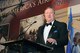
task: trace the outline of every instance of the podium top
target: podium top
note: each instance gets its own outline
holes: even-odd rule
[[[34,42],[24,39],[20,40],[14,40],[3,42],[0,43],[0,45],[9,46],[10,45],[17,44],[21,44],[26,43],[31,46],[41,50],[52,50],[54,49],[50,47],[39,43]]]

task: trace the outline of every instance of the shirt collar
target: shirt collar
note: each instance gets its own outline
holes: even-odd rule
[[[54,21],[50,22],[52,23],[53,26]]]

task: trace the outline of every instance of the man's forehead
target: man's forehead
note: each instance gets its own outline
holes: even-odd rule
[[[43,12],[54,12],[54,10],[50,8],[48,8]]]
[[[52,8],[48,8],[44,11],[50,10],[53,11],[53,9]]]

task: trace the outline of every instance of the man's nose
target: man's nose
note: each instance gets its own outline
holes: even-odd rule
[[[48,13],[48,16],[52,15]]]

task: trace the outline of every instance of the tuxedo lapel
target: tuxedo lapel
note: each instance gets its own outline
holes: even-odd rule
[[[48,38],[49,38],[54,34],[52,34],[56,29],[57,28],[53,25],[51,28],[50,32],[49,33]]]
[[[57,29],[56,24],[55,26],[56,22],[55,20],[54,22],[48,35],[48,38],[55,38],[56,37],[55,33]],[[47,42],[46,44],[49,46],[51,44]]]
[[[44,38],[43,34],[45,25],[43,25],[41,29],[41,33],[42,43],[45,44],[44,39]]]
[[[55,25],[56,20],[55,22],[54,20],[54,22],[49,33],[48,38],[50,38],[53,34],[52,33],[57,29]]]
[[[53,32],[57,30],[56,23],[57,25],[56,21],[57,20],[55,20],[50,30],[47,38],[51,38],[55,36],[54,35],[55,33]],[[42,28],[42,34],[41,32],[42,38],[44,40],[44,35],[43,35],[45,24]],[[48,42],[46,43],[47,44],[48,44]],[[44,41],[43,42],[45,43]]]

